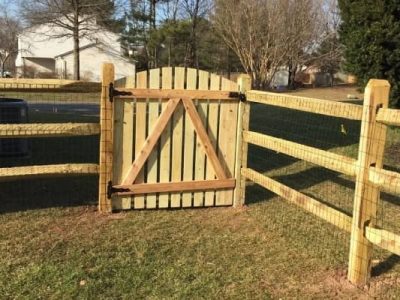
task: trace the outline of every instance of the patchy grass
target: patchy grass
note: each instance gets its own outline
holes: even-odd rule
[[[347,85],[342,86],[326,87],[314,88],[302,89],[296,90],[291,93],[301,96],[321,99],[325,100],[340,101],[353,101],[358,99],[362,101],[363,97],[363,92],[359,90],[359,88],[355,86]],[[354,95],[357,99],[349,99],[347,95]]]
[[[373,297],[384,299],[400,297],[400,270],[399,257],[378,249],[374,255],[373,278],[369,287],[357,288],[346,281],[349,241],[349,235],[296,207],[256,185],[250,184],[247,189],[247,207],[241,209],[223,208],[147,211],[133,211],[105,216],[96,213],[96,176],[83,179],[57,179],[0,185],[0,254],[0,295],[4,298],[91,298],[95,299],[166,298],[249,299],[290,298],[309,299],[313,298],[362,299]],[[319,116],[254,104],[252,111],[252,130],[342,154],[357,157],[359,122]],[[249,163],[251,167],[345,212],[351,213],[354,184],[350,178],[283,155],[256,147],[250,147]],[[98,150],[93,148],[97,141],[66,139],[57,144],[49,142],[44,149],[38,145],[30,161],[43,162],[47,157],[40,150],[52,154],[52,160],[96,159]],[[384,195],[380,212],[380,222],[387,228],[398,232],[398,197]],[[392,157],[400,143],[400,130],[389,129],[386,162],[391,168],[398,168],[397,159]],[[37,121],[55,116],[37,115]],[[68,151],[68,147],[79,150],[75,153]]]

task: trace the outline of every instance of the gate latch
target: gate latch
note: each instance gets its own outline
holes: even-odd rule
[[[131,190],[127,189],[119,188],[115,188],[112,183],[112,181],[109,181],[107,187],[107,198],[110,199],[111,199],[111,198],[114,193],[123,192],[128,192]]]
[[[114,84],[112,83],[110,83],[109,88],[109,101],[112,102],[113,102],[114,97],[119,96],[123,96],[132,95],[132,93],[131,92],[123,91],[119,91],[114,88]]]

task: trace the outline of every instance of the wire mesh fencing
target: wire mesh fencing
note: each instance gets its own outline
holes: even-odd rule
[[[76,126],[72,124],[99,124],[100,85],[89,83],[75,84],[64,86],[29,84],[25,84],[0,85],[0,125],[1,129],[0,146],[0,197],[1,201],[0,212],[22,211],[28,209],[61,206],[69,206],[87,204],[95,204],[97,200],[97,191],[98,176],[94,175],[77,176],[78,173],[65,178],[58,173],[79,171],[74,169],[75,165],[81,166],[98,164],[99,150],[99,133],[81,136],[78,132],[88,130],[87,126]],[[41,172],[45,173],[38,176],[29,176],[30,172]],[[34,124],[50,124],[46,126],[38,126]]]
[[[399,124],[399,111],[387,108],[389,87],[385,81],[372,80],[366,90],[365,101],[359,105],[253,91],[247,92],[247,97],[252,104],[249,129],[243,132],[244,141],[249,143],[249,157],[248,166],[242,170],[242,175],[259,186],[249,186],[247,193],[246,202],[269,201],[276,220],[274,228],[314,256],[322,258],[328,264],[340,265],[344,268],[348,267],[348,279],[355,284],[366,284],[372,274],[376,273],[385,266],[385,260],[389,260],[389,264],[393,263],[393,254],[400,254],[400,239],[396,232],[396,218],[398,214],[398,201],[400,177],[396,156],[390,155],[397,151],[400,139],[398,130],[390,126]],[[390,251],[389,256],[380,250],[373,254],[373,245]],[[384,156],[385,141],[387,151],[389,155]]]

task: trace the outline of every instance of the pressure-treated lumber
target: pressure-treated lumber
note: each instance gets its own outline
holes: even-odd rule
[[[247,99],[248,101],[260,103],[292,109],[312,113],[355,120],[361,120],[362,116],[362,106],[348,103],[309,98],[296,96],[285,94],[279,94],[267,92],[251,90],[246,93]]]
[[[376,117],[376,121],[387,125],[400,126],[400,110],[398,109],[380,108]]]
[[[169,90],[165,89],[153,89],[118,89],[118,91],[131,93],[133,95],[122,95],[115,98],[115,99],[126,100],[138,98],[157,98],[161,99],[165,101],[171,98],[188,98],[202,100],[237,100],[237,94],[233,93],[233,94],[229,91],[213,91],[195,90],[173,89]]]
[[[137,157],[129,170],[123,180],[121,184],[125,185],[134,183],[136,178],[157,142],[161,134],[162,133],[171,117],[172,114],[179,103],[181,99],[170,99],[167,106],[158,119],[154,125],[150,135],[146,139]]]
[[[269,190],[288,201],[301,207],[309,212],[346,231],[351,231],[351,217],[314,199],[265,176],[249,168],[242,168],[241,174],[245,177]]]
[[[356,182],[354,202],[350,249],[348,273],[348,278],[353,284],[360,285],[365,285],[370,278],[372,245],[365,236],[365,228],[367,224],[374,227],[377,213],[377,205],[379,197],[379,188],[369,182],[370,166],[374,165],[377,169],[381,169],[383,164],[383,156],[386,137],[386,125],[376,122],[376,115],[379,107],[387,108],[389,96],[390,84],[385,80],[370,80],[366,88],[365,92],[358,159],[356,171]]]
[[[0,138],[9,138],[13,137],[24,138],[55,137],[77,136],[96,135],[100,133],[100,125],[95,123],[34,123],[30,124],[0,124]]]
[[[214,169],[216,175],[218,179],[226,179],[227,177],[223,168],[214,150],[210,140],[199,116],[193,103],[191,99],[182,99],[185,109],[191,120],[195,129],[198,138],[203,147],[204,150]]]
[[[134,145],[134,151],[135,149],[134,157],[137,158],[144,143],[146,139],[147,105],[147,99],[137,99],[136,103],[135,114],[135,120]],[[148,87],[147,71],[143,71],[136,74],[136,87],[139,88],[144,89]],[[139,195],[132,198],[134,209],[142,209],[146,207],[145,195]],[[143,168],[139,173],[136,179],[136,183],[141,183],[145,182],[145,173]],[[131,166],[129,163],[128,171]]]
[[[166,128],[162,134],[160,138],[160,156],[159,160],[160,168],[160,182],[170,182],[170,173],[171,151],[171,128],[169,123]],[[172,67],[163,67],[162,70],[162,79],[161,83],[162,89],[172,89]],[[158,208],[167,208],[169,205],[169,201],[170,195],[167,193],[160,193],[159,196]],[[162,102],[162,109],[164,110],[168,102]]]
[[[370,242],[378,246],[395,254],[400,255],[400,236],[386,230],[370,227],[372,226],[367,226],[365,232],[365,236],[368,240]]]
[[[398,194],[400,194],[400,173],[395,172],[383,169],[379,169],[375,167],[370,167],[369,176],[369,181],[380,187],[385,191],[389,193]]]
[[[219,112],[220,104],[215,101],[210,101],[208,109],[207,124],[208,135],[214,149],[217,149],[217,143],[219,119],[220,111]],[[202,85],[199,85],[199,89],[216,91],[220,90],[220,84],[221,78],[215,74],[210,74],[204,71],[199,71],[199,79],[201,79]],[[206,191],[205,194],[204,205],[207,207],[214,206],[215,198],[217,193],[213,191]],[[209,159],[206,159],[206,180],[215,179],[215,172]]]
[[[303,160],[307,161],[325,168],[351,176],[355,176],[356,172],[356,160],[348,157],[315,148],[277,138],[259,133],[244,130],[243,137],[244,142],[253,144],[281,153]]]
[[[157,182],[158,164],[158,151],[157,149],[158,137],[153,151],[151,151],[148,157],[147,162],[147,183],[153,183]],[[148,132],[150,132],[155,125],[159,116],[159,110],[160,102],[158,98],[152,98],[148,100],[148,113],[147,124]],[[151,89],[160,88],[160,68],[149,70],[149,88]],[[146,208],[152,209],[157,207],[157,200],[158,196],[154,194],[146,196]],[[167,124],[168,120],[166,124],[162,131],[164,131]]]
[[[102,67],[102,92],[101,96],[100,119],[101,134],[100,137],[100,165],[99,188],[99,202],[98,207],[99,211],[104,213],[112,211],[111,199],[108,199],[107,188],[109,182],[112,181],[113,151],[113,108],[112,104],[109,100],[109,85],[114,82],[114,65],[106,62]]]
[[[48,165],[26,166],[22,167],[0,168],[0,182],[7,181],[25,179],[33,179],[46,177],[67,176],[90,175],[99,173],[99,165],[95,164],[60,164],[58,165]]]
[[[125,189],[130,191],[124,191],[115,193],[118,195],[150,194],[164,192],[176,192],[193,191],[208,190],[229,189],[233,189],[235,186],[235,179],[218,179],[216,180],[209,180],[180,182],[160,183],[148,183],[144,184],[124,185],[113,186],[118,189]]]
[[[219,137],[218,140],[218,158],[222,165],[225,173],[227,177],[234,177],[236,154],[236,148],[237,128],[239,100],[234,101],[226,101],[220,103]],[[216,205],[233,205],[233,190],[225,190],[216,192]],[[221,90],[231,90],[234,85],[237,89],[237,84],[225,78],[221,78]]]

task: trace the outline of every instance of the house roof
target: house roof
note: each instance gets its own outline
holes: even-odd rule
[[[99,44],[96,42],[80,47],[79,49],[80,51],[83,50],[93,47]],[[75,51],[73,50],[69,50],[71,51],[67,51],[63,53],[56,55],[55,58],[57,58],[69,55],[73,53]]]

